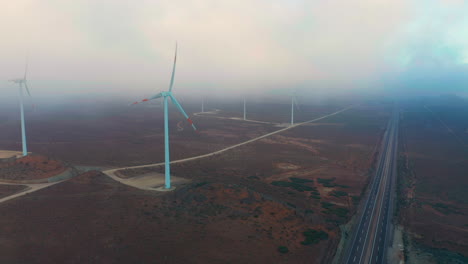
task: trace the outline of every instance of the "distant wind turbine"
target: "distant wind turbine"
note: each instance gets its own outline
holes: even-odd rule
[[[147,99],[143,99],[142,101],[133,103],[133,104],[137,104],[141,102],[144,102],[162,97],[163,98],[164,116],[164,128],[165,150],[165,189],[171,189],[170,166],[170,157],[169,138],[168,115],[168,98],[171,98],[172,102],[187,120],[191,125],[196,132],[197,130],[191,119],[189,117],[184,110],[172,93],[172,88],[173,88],[175,72],[177,56],[177,43],[176,43],[174,60],[171,78],[169,87],[169,91],[163,91]]]
[[[244,103],[243,108],[244,112],[243,110],[243,120],[246,120],[246,97],[244,97],[244,102],[242,103]]]
[[[19,90],[20,108],[21,118],[21,122],[22,142],[22,146],[23,156],[27,156],[28,152],[27,151],[27,144],[26,140],[25,123],[24,113],[23,100],[23,86],[25,87],[27,92],[29,96],[31,96],[30,92],[28,88],[27,82],[28,62],[26,62],[24,76],[23,78],[19,78],[10,80],[9,81],[19,85]]]
[[[204,113],[204,97],[202,97],[202,103],[201,108],[201,112]]]
[[[291,96],[291,117],[290,124],[291,126],[294,125],[294,108],[297,108],[297,110],[300,110],[298,106],[298,104],[296,96],[296,90],[289,90],[289,92],[286,91],[288,90],[280,89],[271,90],[271,92],[274,94],[278,94],[282,96],[287,96],[287,95]]]
[[[298,108],[298,105],[296,97],[296,92],[294,91],[295,92],[291,92],[291,126],[294,125],[294,107]]]

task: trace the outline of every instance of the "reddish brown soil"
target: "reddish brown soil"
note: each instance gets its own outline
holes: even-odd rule
[[[175,164],[170,167],[173,175],[210,183],[239,184],[267,195],[294,207],[299,212],[313,212],[313,224],[323,226],[328,230],[339,233],[337,224],[345,223],[354,212],[356,203],[371,174],[371,168],[375,161],[377,148],[387,119],[387,113],[380,108],[376,107],[372,111],[362,108],[354,110],[347,114],[326,121],[331,122],[309,126],[299,127],[254,143],[246,145],[212,157],[179,164]],[[304,184],[317,189],[318,195],[311,191],[301,191],[288,187],[274,186],[271,182],[278,181],[291,182],[291,177],[311,180],[314,182]],[[320,257],[325,262],[329,261],[339,240],[339,235],[330,239],[328,254]],[[136,175],[153,171],[163,172],[163,167],[123,171],[127,176]],[[332,209],[345,210],[350,212],[340,216],[333,211],[323,208],[322,202],[332,203]],[[320,179],[335,179],[332,184],[327,187],[317,181]],[[346,192],[344,196],[333,196],[337,191]]]
[[[10,217],[0,218],[0,262],[13,263],[37,262],[42,263],[138,263],[145,262],[194,263],[330,263],[340,238],[338,224],[345,223],[355,211],[355,204],[369,178],[389,111],[382,106],[365,106],[327,119],[318,124],[295,128],[279,135],[237,148],[216,156],[171,166],[174,175],[191,179],[193,183],[170,193],[145,192],[121,185],[98,173],[91,173],[0,205],[0,212]],[[103,165],[130,164],[142,164],[162,161],[162,135],[160,130],[141,129],[149,124],[148,120],[140,117],[140,113],[131,113],[111,121],[107,118],[96,122],[98,133],[92,133],[84,124],[89,124],[89,120],[66,120],[70,126],[80,126],[80,134],[70,131],[58,136],[71,141],[43,146],[55,155],[63,154],[67,161]],[[235,121],[199,118],[197,124],[205,129],[198,135],[186,129],[178,136],[174,128],[172,159],[206,153],[259,135],[278,128],[255,124],[243,124]],[[328,239],[312,245],[301,245],[307,228],[326,231]],[[300,184],[306,191],[271,184],[276,181],[291,183],[292,178],[308,179],[314,181]],[[129,142],[129,132],[126,122],[136,122],[131,135],[135,142]],[[288,246],[290,253],[279,254],[278,246]],[[332,180],[329,185],[318,182],[319,178]],[[344,196],[333,196],[337,191],[346,192]],[[109,134],[107,138],[103,136],[101,129]],[[141,173],[162,168],[137,171]],[[109,130],[106,125],[117,126]],[[152,117],[153,113],[148,111],[147,115]]]
[[[438,248],[444,248],[468,256],[468,231],[467,227],[468,219],[468,198],[467,194],[468,178],[466,177],[468,169],[468,151],[443,125],[421,106],[419,111],[409,111],[403,113],[400,133],[402,156],[407,159],[405,163],[408,172],[405,176],[404,188],[402,189],[404,201],[400,220],[407,229],[417,241],[429,247]]]
[[[310,246],[304,246],[299,243],[304,240],[302,232],[309,228],[323,230],[322,226],[314,224],[313,216],[307,217],[293,209],[260,193],[238,185],[220,184],[190,185],[166,194],[142,191],[122,185],[97,172],[90,172],[65,182],[0,205],[0,215],[9,216],[0,218],[0,231],[2,235],[0,242],[0,263],[152,263],[156,262],[181,263],[312,263],[326,250],[330,240],[334,240],[335,235],[334,231],[326,231],[332,239]],[[287,254],[281,254],[276,249],[282,245],[287,246],[291,251]]]
[[[80,165],[113,166],[117,167],[155,163],[164,161],[163,116],[162,109],[142,105],[136,107],[108,105],[89,105],[69,107],[52,112],[40,111],[36,113],[29,113],[28,130],[29,150],[36,153],[59,159],[72,164]],[[191,116],[200,133],[195,133],[177,110],[171,108],[169,125],[171,145],[171,158],[174,160],[208,153],[264,134],[279,129],[271,125],[195,116]],[[14,110],[11,122],[0,123],[0,149],[21,149],[21,140],[18,133],[18,124],[14,121],[17,114]],[[289,118],[282,118],[289,113],[288,107],[283,109],[274,104],[262,106],[261,115],[257,113],[259,120],[270,119],[280,122],[288,122]],[[304,121],[336,111],[348,105],[343,105],[339,107],[330,107],[322,106],[310,107],[299,114],[298,121]],[[178,131],[178,124],[181,120],[184,131]]]
[[[59,174],[63,172],[67,169],[67,166],[63,163],[57,160],[51,159],[50,158],[38,155],[28,155],[28,156],[16,159],[16,160],[10,163],[6,163],[0,164],[0,179],[15,180],[28,180],[43,179],[51,177]]]
[[[16,193],[23,190],[27,188],[26,186],[22,185],[1,185],[0,183],[0,198],[6,197]]]

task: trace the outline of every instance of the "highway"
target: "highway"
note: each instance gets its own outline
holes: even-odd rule
[[[389,120],[382,144],[379,160],[376,173],[371,183],[371,187],[364,205],[358,217],[354,231],[351,236],[349,245],[344,258],[344,263],[352,264],[387,263],[387,248],[393,234],[391,220],[393,213],[393,196],[396,173],[396,158],[398,142],[398,127],[399,115],[396,106]]]

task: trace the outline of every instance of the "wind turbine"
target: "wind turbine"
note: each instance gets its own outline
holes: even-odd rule
[[[165,153],[165,189],[171,189],[170,168],[170,157],[169,138],[168,115],[168,98],[170,98],[172,102],[187,120],[191,125],[194,130],[197,131],[196,127],[172,93],[172,88],[173,88],[175,72],[177,56],[177,43],[176,43],[174,60],[171,78],[169,87],[169,91],[163,91],[147,99],[143,99],[142,101],[133,103],[133,104],[137,104],[141,102],[144,102],[163,97],[164,119],[164,131]]]
[[[294,90],[292,93],[291,91],[291,126],[294,125],[294,107],[298,108],[299,110],[297,100],[295,94],[296,94]]]
[[[22,146],[23,156],[27,156],[28,153],[27,150],[26,134],[25,129],[24,109],[23,104],[23,84],[29,96],[31,96],[27,83],[27,79],[28,63],[26,62],[25,70],[23,78],[19,78],[10,80],[9,81],[19,85],[19,90],[20,108],[21,118],[21,122],[22,142]]]
[[[290,95],[291,97],[291,117],[290,124],[291,126],[294,125],[294,109],[296,106],[297,110],[300,110],[298,106],[299,105],[297,101],[296,94],[296,90],[294,89],[289,90],[289,92],[287,92],[283,89],[274,89],[276,90],[271,90],[271,93],[274,94],[278,94],[282,96],[285,96]]]
[[[201,112],[204,113],[204,97],[203,95],[202,99]]]
[[[243,116],[243,120],[246,120],[246,97],[244,97],[244,99],[243,104],[244,102],[243,107],[243,111],[244,109]]]

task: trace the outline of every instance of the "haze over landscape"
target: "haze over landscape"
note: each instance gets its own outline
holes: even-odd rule
[[[430,93],[436,91],[466,93],[466,74],[468,59],[467,11],[468,5],[464,0],[437,0],[327,1],[218,1],[214,0],[198,1],[187,0],[177,1],[33,1],[20,0],[16,1],[4,1],[0,15],[0,31],[2,35],[0,79],[8,80],[14,76],[20,76],[24,66],[24,59],[29,53],[31,85],[41,91],[37,96],[45,94],[74,94],[87,93],[110,94],[149,93],[160,87],[167,87],[167,80],[160,76],[169,76],[173,46],[176,39],[180,45],[180,59],[177,83],[181,93],[204,89],[238,91],[261,90],[287,87],[330,92],[345,90],[380,90],[384,88],[404,92]]]
[[[417,264],[468,263],[468,0],[248,0],[232,1],[202,0],[66,0],[18,0],[1,2],[0,17],[0,263],[379,263]]]

